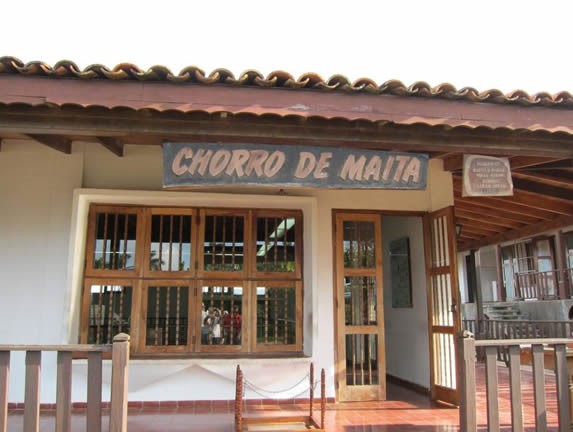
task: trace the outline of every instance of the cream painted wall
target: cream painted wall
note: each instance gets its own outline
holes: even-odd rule
[[[422,217],[404,217],[382,216],[382,230],[384,278],[384,307],[385,319],[387,372],[391,375],[429,389],[430,384],[429,349],[426,277]],[[410,258],[412,297],[413,308],[392,308],[391,276],[390,267],[390,242],[403,237],[408,237],[410,244]]]
[[[68,259],[73,190],[81,185],[82,167],[83,162],[81,154],[66,155],[38,144],[9,140],[3,142],[0,157],[0,290],[2,297],[0,304],[0,344],[59,344],[67,341],[66,326],[66,300],[64,296],[64,288],[67,283]],[[12,355],[10,393],[11,400],[23,401],[23,357],[19,352]],[[55,394],[55,377],[49,370],[55,370],[55,356],[43,355],[44,368],[42,372],[43,401],[52,400],[47,394]]]
[[[255,383],[275,390],[291,386],[307,373],[308,363],[312,360],[317,368],[326,367],[328,396],[334,396],[333,368],[334,362],[332,236],[332,209],[349,209],[429,211],[453,203],[450,175],[442,172],[440,161],[430,161],[428,189],[424,191],[338,190],[287,190],[287,197],[276,195],[276,189],[232,189],[233,195],[222,195],[223,189],[199,193],[161,191],[161,152],[158,147],[126,146],[124,158],[118,158],[98,144],[74,144],[73,155],[66,155],[37,144],[17,141],[4,144],[0,153],[0,201],[7,210],[0,213],[0,291],[11,300],[0,305],[0,321],[9,331],[0,333],[0,343],[44,343],[77,342],[78,312],[85,231],[86,206],[92,201],[117,202],[148,202],[153,204],[273,207],[303,208],[305,237],[305,352],[308,358],[271,360],[257,359],[239,360]],[[130,371],[130,400],[230,399],[234,396],[232,378],[237,360],[197,360],[133,360]],[[85,400],[85,365],[80,361],[74,365],[74,400]],[[10,400],[22,401],[23,376],[18,367],[13,367]],[[49,384],[42,391],[42,402],[53,402],[55,394]],[[46,366],[44,372],[51,381],[53,376]],[[189,383],[201,383],[200,391]],[[25,173],[23,182],[14,181]]]

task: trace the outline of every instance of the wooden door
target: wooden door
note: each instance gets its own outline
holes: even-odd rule
[[[453,207],[449,207],[429,214],[424,217],[424,229],[428,295],[429,341],[430,349],[430,388],[432,400],[458,405],[458,378],[456,364],[456,344],[460,326],[457,265],[456,252],[457,254]]]
[[[335,213],[335,283],[336,357],[337,398],[341,401],[382,400],[386,399],[383,299],[382,274],[381,216],[374,214]]]

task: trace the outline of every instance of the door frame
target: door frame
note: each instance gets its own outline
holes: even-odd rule
[[[336,397],[337,401],[386,400],[386,372],[385,349],[384,322],[383,285],[382,252],[382,237],[381,233],[382,225],[382,213],[373,211],[349,210],[332,210],[333,259],[333,279],[334,331],[335,381]],[[361,389],[347,388],[345,377],[346,369],[345,364],[346,358],[345,351],[345,335],[354,333],[352,330],[346,334],[344,312],[344,294],[339,278],[341,269],[342,258],[337,256],[339,249],[338,240],[342,238],[342,232],[337,230],[338,222],[342,224],[345,220],[354,221],[372,221],[376,223],[375,232],[376,265],[372,272],[380,282],[378,286],[376,305],[378,313],[376,326],[367,326],[377,328],[372,334],[378,334],[378,345],[377,350],[379,381],[377,385],[368,385]],[[343,296],[340,302],[338,296]]]
[[[424,241],[426,268],[426,279],[428,310],[428,332],[430,353],[430,395],[432,400],[453,405],[459,405],[459,394],[460,372],[457,355],[458,336],[461,326],[459,288],[457,258],[457,246],[456,241],[454,207],[450,206],[438,210],[426,213],[423,219],[424,231]],[[455,379],[455,386],[448,387],[437,384],[436,379],[437,362],[443,359],[442,353],[436,353],[433,334],[452,334],[452,343],[449,360],[453,363],[453,371],[449,370],[450,378]],[[450,274],[450,305],[443,304],[446,299],[442,299],[442,304],[437,306],[433,305],[432,282],[432,276]],[[442,237],[438,240],[442,241],[445,234],[447,241],[435,246],[432,242],[432,222],[441,217],[445,217],[447,223],[442,228]],[[433,320],[434,311],[445,312],[444,305],[452,314],[451,321],[453,325],[434,325]],[[439,249],[438,254],[447,253],[448,259],[447,264],[433,266],[432,251],[433,246]]]

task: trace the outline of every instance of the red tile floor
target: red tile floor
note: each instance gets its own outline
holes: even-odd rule
[[[406,432],[439,431],[458,431],[458,409],[432,404],[426,396],[389,383],[388,388],[388,400],[383,402],[351,403],[328,403],[326,415],[326,429],[330,432],[371,432],[394,431]],[[233,432],[233,403],[220,402],[181,406],[170,404],[166,406],[136,408],[130,406],[128,421],[128,432]],[[530,367],[522,367],[522,378],[523,413],[526,430],[535,431],[532,395],[532,384]],[[280,404],[246,405],[245,414],[252,415],[278,415],[296,412],[303,413],[307,412],[307,406],[290,403]],[[500,365],[499,370],[500,392],[499,401],[502,430],[511,431],[508,380],[508,369]],[[557,403],[555,395],[555,382],[553,374],[546,373],[547,414],[550,430],[557,430]],[[483,364],[477,366],[477,383],[478,421],[480,431],[487,431]],[[22,410],[10,410],[8,420],[8,431],[13,432],[22,431]],[[46,411],[41,414],[40,432],[54,431],[54,411]],[[72,420],[72,431],[77,432],[85,431],[85,411],[75,410]],[[107,418],[103,418],[103,430],[107,430]]]

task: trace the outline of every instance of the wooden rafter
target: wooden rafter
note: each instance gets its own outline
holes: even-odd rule
[[[488,245],[506,242],[536,235],[542,232],[554,229],[573,224],[573,215],[569,215],[565,216],[559,216],[549,221],[544,221],[536,224],[532,224],[515,230],[509,230],[499,234],[482,238],[478,240],[466,242],[460,242],[458,246],[458,250],[463,251],[477,249]]]
[[[113,137],[101,136],[97,136],[96,138],[98,142],[99,142],[107,149],[119,157],[123,157],[124,153],[124,144],[121,139]]]
[[[488,214],[473,212],[464,210],[459,208],[455,208],[455,214],[457,219],[463,219],[465,220],[476,221],[483,224],[486,220],[488,224],[497,226],[502,229],[513,228],[518,228],[523,226],[526,224],[505,219],[494,217]]]
[[[72,141],[68,138],[64,136],[57,135],[39,134],[26,134],[26,136],[40,143],[66,154],[71,154],[71,147]]]
[[[546,184],[537,180],[527,179],[523,179],[514,177],[513,180],[514,191],[517,190],[524,191],[528,193],[534,193],[548,199],[553,198],[565,201],[573,202],[573,191],[566,188]]]
[[[569,161],[571,159],[565,158],[558,158],[534,156],[513,156],[509,158],[510,166],[512,170],[531,168],[557,162]],[[452,154],[444,159],[444,170],[449,171],[461,171],[463,168],[463,153],[458,153],[456,154]]]
[[[547,212],[557,214],[568,215],[573,214],[573,202],[568,200],[555,197],[549,197],[538,193],[514,189],[514,195],[501,198],[486,198],[488,199],[498,201],[498,207],[505,203],[519,205],[528,208],[540,210],[543,212]],[[460,193],[462,188],[460,177],[453,175],[453,185],[457,193]],[[527,212],[525,208],[521,210]]]
[[[508,211],[504,208],[500,207],[499,204],[474,198],[462,199],[464,198],[455,198],[455,208],[458,209],[475,213],[484,217],[495,218],[498,220],[505,221],[518,222],[525,225],[527,224],[536,223],[543,219],[526,214],[520,211]]]
[[[569,191],[573,191],[573,180],[567,178],[555,176],[551,176],[543,174],[538,173],[524,172],[517,171],[512,173],[512,177],[515,179],[519,179],[532,181],[557,188],[561,188],[565,189]]]

